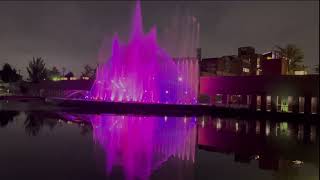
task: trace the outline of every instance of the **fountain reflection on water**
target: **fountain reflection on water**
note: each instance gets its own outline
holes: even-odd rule
[[[66,175],[80,179],[125,179],[124,174],[129,179],[158,179],[197,179],[202,175],[211,178],[220,177],[224,179],[235,179],[239,177],[246,179],[262,179],[267,173],[271,180],[274,175],[298,179],[319,179],[319,126],[315,123],[311,123],[299,121],[271,121],[235,118],[203,116],[197,118],[198,126],[194,117],[172,117],[136,116],[124,114],[119,116],[103,114],[98,115],[90,114],[70,114],[70,112],[45,112],[39,111],[25,112],[11,111],[1,111],[0,128],[3,139],[2,157],[6,161],[0,161],[1,179],[36,179],[29,173],[31,168],[45,173],[36,173],[37,177],[45,179],[46,174],[50,174],[56,179],[64,179]],[[238,168],[243,169],[250,168],[243,176],[236,173]],[[60,167],[57,169],[38,165],[50,161],[52,167]],[[97,145],[97,151],[92,152],[92,138]],[[104,171],[100,171],[100,167],[106,167],[108,173],[107,177],[103,176]],[[27,153],[14,151],[25,148]],[[25,143],[26,138],[32,140],[32,143]],[[221,171],[229,173],[225,174],[216,174]],[[91,152],[97,159],[93,161]],[[70,172],[70,167],[76,170]],[[103,165],[99,165],[102,160]],[[41,154],[41,158],[37,158]]]
[[[183,122],[180,117],[155,117],[112,115],[107,114],[95,115],[80,115],[62,114],[65,118],[73,121],[77,119],[82,119],[88,122],[90,122],[93,129],[93,138],[95,142],[100,145],[104,151],[106,156],[106,169],[107,175],[111,175],[115,167],[121,167],[123,172],[128,180],[133,179],[148,179],[153,172],[161,167],[161,165],[171,158],[177,158],[188,163],[194,163],[195,159],[196,139],[196,117],[184,117]]]

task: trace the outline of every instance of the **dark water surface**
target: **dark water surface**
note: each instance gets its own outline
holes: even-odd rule
[[[130,115],[94,114],[74,114],[61,111],[37,111],[23,110],[19,111],[5,110],[3,105],[0,112],[0,180],[26,179],[39,180],[51,179],[56,180],[126,179],[130,180],[141,179],[167,180],[220,179],[266,180],[287,179],[319,179],[319,129],[318,124],[286,121],[261,120],[257,119],[253,120],[238,118],[224,118],[204,116],[196,117],[144,116]]]

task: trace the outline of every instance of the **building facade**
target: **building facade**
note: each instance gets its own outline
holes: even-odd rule
[[[272,51],[267,53],[261,54],[257,54],[253,47],[247,46],[249,47],[242,47],[238,48],[238,55],[232,55],[224,56],[216,58],[205,58],[200,61],[200,66],[201,76],[243,76],[264,75],[288,75],[288,63],[283,59],[280,56],[276,51]]]
[[[315,114],[319,114],[319,75],[307,75],[303,76],[287,75],[273,76],[269,76],[232,76],[226,77],[208,76],[200,77],[200,94],[203,96],[207,96],[207,103],[217,106],[237,108],[246,108],[258,111],[266,111],[302,113],[308,114],[312,113]]]

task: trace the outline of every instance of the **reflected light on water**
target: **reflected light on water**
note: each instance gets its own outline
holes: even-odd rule
[[[127,179],[148,179],[153,171],[161,167],[161,165],[173,157],[194,163],[195,159],[196,135],[196,122],[194,117],[184,117],[182,122],[181,118],[175,117],[152,117],[130,116],[100,115],[89,115],[86,120],[91,122],[93,129],[93,140],[102,147],[106,156],[106,171],[109,176],[116,166],[121,166]]]
[[[199,117],[200,121],[193,117],[172,117],[168,116],[158,117],[152,116],[112,115],[103,114],[99,115],[86,115],[68,116],[69,120],[83,119],[91,124],[93,128],[93,138],[95,143],[102,148],[105,156],[105,166],[107,175],[109,176],[116,171],[116,167],[120,167],[127,180],[136,179],[149,179],[154,172],[159,171],[173,160],[177,160],[185,166],[188,163],[195,164],[195,159],[197,147],[201,150],[228,153],[232,152],[236,158],[241,157],[245,162],[249,162],[253,159],[259,162],[259,168],[281,171],[281,167],[302,167],[303,164],[310,164],[309,160],[299,153],[294,153],[290,158],[282,156],[292,151],[276,151],[275,149],[282,148],[282,144],[291,144],[312,143],[309,145],[314,145],[318,138],[316,126],[284,122],[264,121],[249,121],[218,118],[213,118],[206,116]],[[313,153],[313,150],[307,153]]]

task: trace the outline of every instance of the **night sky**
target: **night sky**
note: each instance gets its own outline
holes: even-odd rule
[[[0,2],[0,64],[8,62],[20,70],[22,74],[26,75],[25,68],[34,55],[43,57],[49,67],[55,66],[59,68],[66,67],[67,71],[72,71],[79,76],[85,64],[95,65],[98,61],[98,51],[103,39],[111,42],[112,35],[117,32],[126,39],[130,29],[131,16],[133,11],[134,2],[112,2],[108,1],[86,2],[38,2]],[[142,11],[145,32],[154,24],[157,25],[160,35],[167,23],[175,13],[177,7],[184,9],[187,14],[196,16],[200,23],[200,45],[203,51],[203,57],[216,57],[227,55],[237,54],[237,48],[241,46],[253,46],[259,54],[273,49],[275,45],[285,45],[292,42],[305,51],[305,64],[313,70],[313,66],[319,63],[319,1],[295,2],[286,1],[280,2],[275,1],[221,2],[212,1],[206,2],[174,2],[170,1],[158,2],[153,1],[149,2],[142,1]]]

